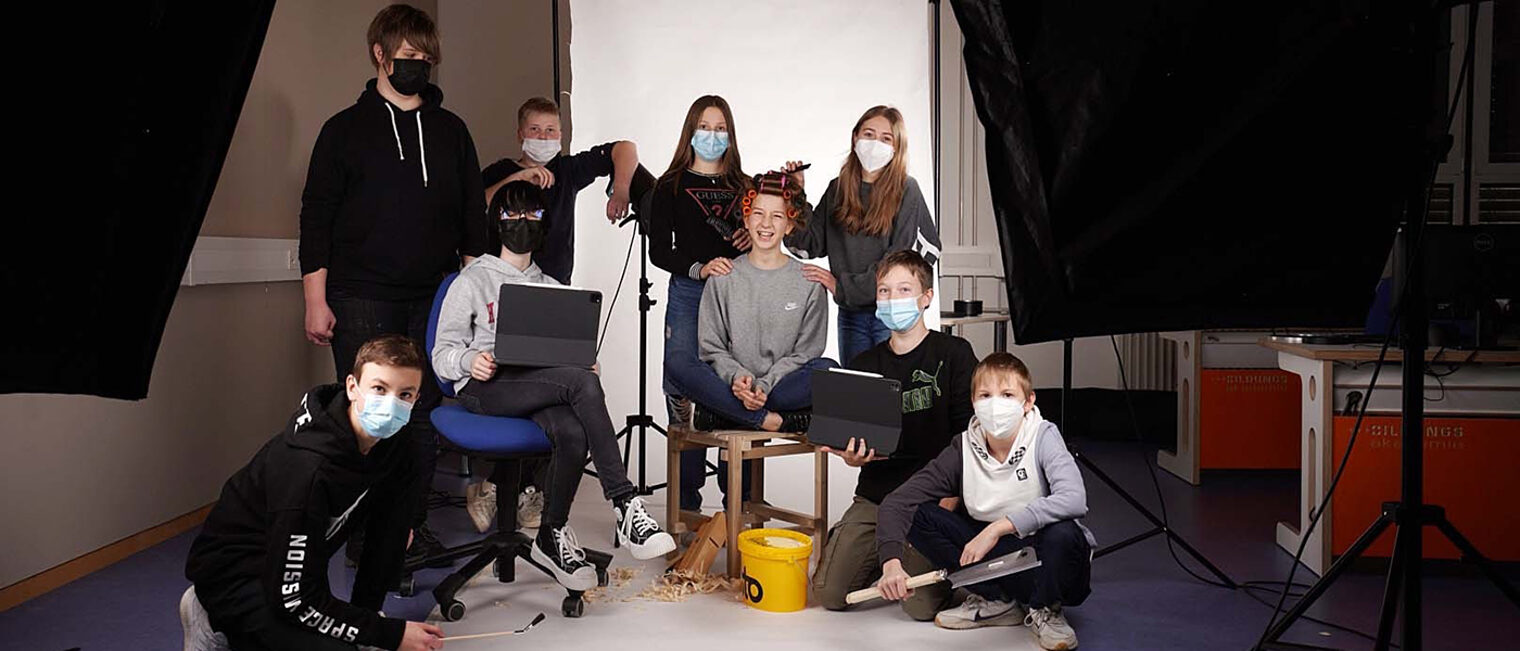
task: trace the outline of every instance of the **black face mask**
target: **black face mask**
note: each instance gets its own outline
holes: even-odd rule
[[[419,59],[393,59],[393,70],[388,76],[388,81],[395,90],[402,95],[413,96],[423,91],[429,82],[431,64],[425,60]]]
[[[542,220],[521,218],[519,219],[504,219],[500,221],[499,230],[502,244],[511,252],[519,254],[527,254],[535,252],[541,247],[545,237],[545,227]]]

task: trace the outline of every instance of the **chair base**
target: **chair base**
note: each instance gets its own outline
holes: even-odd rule
[[[509,534],[495,533],[482,540],[446,549],[437,555],[409,563],[404,568],[398,592],[405,598],[415,594],[414,571],[424,568],[429,561],[447,561],[451,563],[461,558],[470,558],[468,562],[442,580],[432,591],[444,621],[458,621],[466,615],[466,606],[455,597],[469,581],[488,565],[492,565],[494,574],[501,583],[513,583],[516,578],[516,561],[520,558],[547,576],[553,577],[552,571],[531,557],[532,538],[521,531],[516,531]],[[596,569],[599,586],[607,586],[609,579],[608,568],[612,559],[611,555],[597,550],[585,549],[587,559]],[[581,617],[584,609],[583,591],[567,590],[567,595],[562,604],[562,614],[567,617]]]

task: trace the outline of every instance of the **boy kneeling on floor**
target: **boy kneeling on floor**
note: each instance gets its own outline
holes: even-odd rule
[[[232,651],[292,649],[354,649],[359,645],[410,651],[443,648],[442,631],[436,626],[386,617],[378,613],[389,587],[399,576],[411,526],[415,476],[409,417],[420,393],[425,359],[420,345],[400,335],[383,335],[361,345],[346,383],[315,387],[305,395],[283,432],[264,444],[251,461],[228,480],[191,549],[185,570],[214,630],[225,634]],[[351,603],[332,596],[328,583],[328,559],[349,537],[356,522],[364,523],[367,543],[355,578]],[[182,620],[198,611],[182,602]],[[202,628],[201,622],[184,621],[187,630]]]
[[[1030,628],[1044,650],[1077,649],[1077,637],[1063,615],[1063,607],[1080,605],[1088,596],[1093,535],[1078,520],[1087,510],[1083,479],[1056,426],[1040,417],[1028,367],[1010,353],[993,353],[978,365],[972,377],[973,417],[965,433],[956,436],[936,459],[887,496],[880,509],[877,532],[878,555],[883,561],[880,589],[886,599],[899,600],[909,595],[901,559],[905,540],[939,568],[957,569],[1033,546],[1042,566],[999,579],[966,587],[972,594],[961,606],[940,612],[934,620],[941,628],[964,629],[1021,623]],[[959,496],[964,509],[952,512],[940,507],[939,499]]]
[[[500,257],[488,254],[479,257],[462,270],[442,301],[432,359],[437,376],[454,383],[459,404],[473,413],[532,419],[544,430],[553,445],[546,491],[546,505],[531,553],[534,559],[552,570],[557,582],[572,590],[589,590],[597,586],[597,575],[567,522],[588,453],[595,468],[606,499],[613,504],[618,543],[628,546],[635,559],[647,560],[675,550],[675,542],[649,514],[628,478],[617,444],[600,377],[595,369],[566,367],[538,368],[498,365],[493,355],[497,323],[525,307],[497,305],[503,283],[559,285],[531,260],[543,243],[546,231],[542,218],[546,200],[541,188],[526,181],[510,181],[494,195],[488,212],[500,230]]]

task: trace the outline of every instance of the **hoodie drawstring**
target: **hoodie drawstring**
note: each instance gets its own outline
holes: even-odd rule
[[[426,160],[425,145],[423,139],[423,133],[421,121],[421,113],[419,110],[416,115],[422,172],[422,176],[424,183],[424,187],[428,187],[428,174]],[[398,151],[398,159],[405,160],[403,147],[399,138],[399,130],[396,122],[394,110],[389,102],[383,102],[390,116],[394,136]]]
[[[394,110],[388,102],[382,102],[390,115],[393,132],[398,150],[398,156],[400,160],[405,160],[404,153],[399,137],[399,131],[396,124]]]
[[[421,119],[421,113],[419,110],[416,116],[421,164],[422,176],[424,183],[424,187],[428,187],[428,175],[424,140]]]

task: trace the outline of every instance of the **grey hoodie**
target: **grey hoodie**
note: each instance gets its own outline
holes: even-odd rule
[[[501,310],[497,303],[502,285],[507,283],[559,285],[558,281],[544,274],[536,264],[531,264],[524,270],[520,270],[495,255],[486,254],[479,257],[463,269],[449,289],[441,306],[435,342],[431,355],[434,371],[442,379],[452,382],[457,393],[470,381],[470,367],[480,352],[493,352],[495,342],[496,322]]]
[[[900,207],[887,236],[851,233],[844,230],[837,216],[840,200],[837,178],[831,182],[807,220],[807,228],[795,231],[785,239],[787,247],[799,257],[807,259],[828,256],[831,272],[837,280],[836,304],[854,310],[874,310],[876,306],[876,272],[879,261],[891,252],[910,249],[922,254],[931,265],[936,264],[940,256],[941,241],[933,216],[915,179],[908,177]],[[862,181],[859,190],[862,201],[868,205],[873,185]]]
[[[963,464],[962,433],[955,436],[937,457],[886,497],[879,509],[876,532],[878,556],[882,561],[902,557],[904,543],[917,508],[922,504],[937,502],[940,498],[962,496]],[[1053,523],[1064,520],[1074,520],[1081,527],[1090,546],[1097,546],[1093,534],[1079,520],[1087,511],[1085,487],[1079,469],[1054,423],[1047,421],[1041,425],[1037,457],[1042,481],[1047,482],[1046,496],[1035,500],[1023,509],[1007,516],[1019,537],[1026,537]]]

